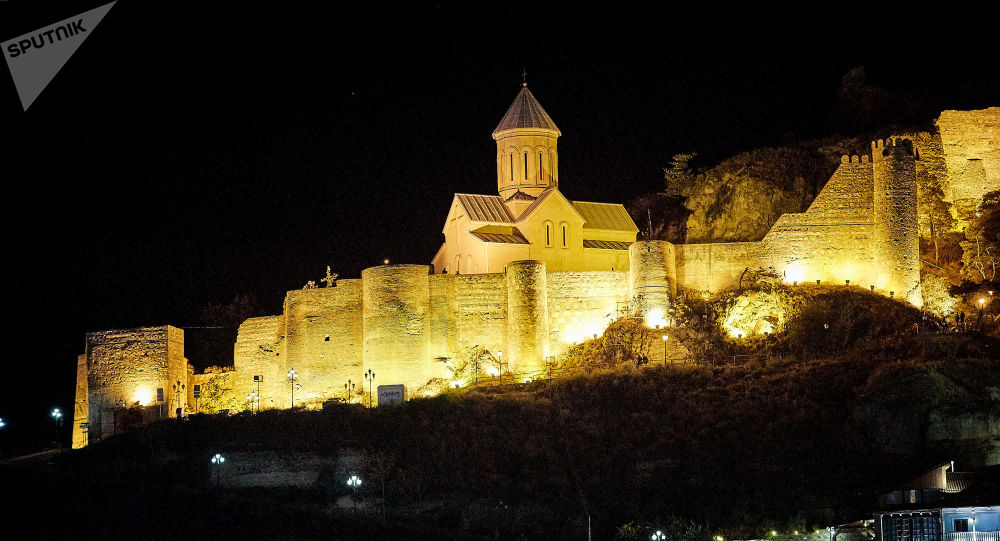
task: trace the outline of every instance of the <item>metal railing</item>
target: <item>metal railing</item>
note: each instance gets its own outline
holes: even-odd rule
[[[944,541],[1000,541],[1000,532],[996,531],[991,531],[987,532],[964,532],[944,533]]]

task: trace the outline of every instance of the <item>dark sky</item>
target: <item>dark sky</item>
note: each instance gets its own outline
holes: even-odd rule
[[[706,163],[746,149],[829,134],[838,121],[837,91],[846,70],[863,64],[871,84],[949,107],[1000,105],[995,28],[974,13],[918,13],[915,3],[885,8],[807,8],[793,12],[725,12],[720,5],[701,11],[608,12],[528,5],[478,10],[450,5],[349,7],[342,4],[155,2],[120,1],[25,113],[10,79],[0,86],[3,178],[7,184],[7,294],[9,315],[6,384],[0,392],[0,415],[22,424],[37,424],[54,404],[71,411],[75,356],[83,351],[85,331],[167,324],[198,325],[201,308],[252,291],[268,314],[280,313],[284,292],[322,277],[327,264],[347,279],[382,261],[428,264],[443,239],[440,232],[453,192],[495,193],[493,129],[517,93],[525,68],[529,86],[563,132],[559,142],[561,187],[570,199],[622,202],[662,187],[662,168],[676,152],[697,151]],[[0,40],[6,40],[105,3],[0,1]]]

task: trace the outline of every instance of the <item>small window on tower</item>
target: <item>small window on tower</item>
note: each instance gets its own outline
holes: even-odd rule
[[[524,154],[524,179],[527,180],[528,178],[528,154],[526,151]]]
[[[539,152],[538,169],[537,177],[540,182],[542,179],[542,167],[543,161],[541,152]]]
[[[511,182],[513,182],[513,166],[514,168],[513,161],[513,154],[511,153],[509,157],[510,157],[510,164],[509,177]]]

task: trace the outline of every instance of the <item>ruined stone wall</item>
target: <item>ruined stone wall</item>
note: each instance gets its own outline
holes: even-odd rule
[[[508,263],[506,274],[507,306],[507,348],[504,360],[506,368],[513,372],[522,373],[543,370],[549,353],[548,341],[549,335],[546,265],[543,261],[528,260]]]
[[[677,256],[676,269],[678,287],[698,291],[717,292],[737,287],[741,273],[747,268],[756,269],[760,266],[759,258],[760,242],[744,242],[742,243],[723,243],[674,245]]]
[[[286,325],[286,355],[281,367],[280,381],[285,392],[281,392],[279,403],[290,406],[291,396],[289,384],[284,375],[292,367],[299,375],[295,396],[296,404],[319,404],[327,397],[342,395],[344,383],[349,379],[360,381],[362,373],[362,280],[339,280],[336,286],[288,291],[283,309]]]
[[[171,387],[178,381],[187,386],[187,363],[183,356],[183,330],[170,326],[153,327],[95,332],[87,334],[86,341],[89,439],[94,442],[104,434],[111,434],[114,430],[113,408],[117,405],[146,405],[155,403],[157,389],[163,389],[165,413],[174,417],[176,408],[186,406],[186,391],[178,396]]]
[[[989,191],[1000,190],[1000,107],[991,107],[986,109],[967,111],[943,111],[936,122],[939,132],[948,176],[944,188],[946,199],[956,204],[959,208],[982,199],[983,195]]]
[[[375,371],[376,385],[404,384],[410,389],[415,389],[426,383],[432,374],[429,331],[431,322],[429,278],[429,267],[424,265],[386,265],[362,270],[363,309],[363,369]]]
[[[648,327],[667,326],[667,311],[676,293],[677,282],[676,269],[676,256],[674,244],[664,241],[640,241],[632,244],[629,250],[629,281],[631,310],[642,315]]]
[[[240,324],[234,350],[234,362],[235,374],[229,376],[233,381],[233,401],[241,399],[234,393],[241,392],[243,396],[251,390],[257,391],[257,386],[253,381],[253,376],[262,376],[264,380],[260,386],[261,404],[263,408],[284,406],[288,400],[288,384],[285,380],[287,354],[286,349],[286,319],[284,315],[251,318]],[[232,402],[219,399],[223,410]]]
[[[72,434],[72,449],[78,449],[86,446],[87,442],[87,435],[80,425],[87,422],[89,418],[88,386],[87,381],[87,354],[80,354],[77,359],[77,375],[75,395]]]
[[[455,317],[458,309],[456,300],[455,285],[458,276],[451,274],[434,274],[429,277],[430,314],[429,319],[430,331],[430,354],[432,358],[447,358],[453,356],[458,350],[458,323]]]
[[[915,159],[910,141],[901,139],[887,140],[872,143],[872,154],[874,187],[873,206],[873,248],[877,270],[876,288],[904,299],[916,306],[922,306],[919,273],[919,242],[917,226],[917,196]]]
[[[619,316],[618,309],[625,306],[629,299],[628,271],[582,271],[580,272],[557,272],[547,274],[547,290],[549,341],[550,355],[558,355],[564,352],[569,346],[591,337],[595,334],[602,334],[609,323]]]
[[[493,352],[504,351],[507,333],[507,295],[505,274],[479,274],[475,275],[463,275],[454,277],[455,305],[454,319],[457,332],[457,345],[459,350],[479,345]]]
[[[782,215],[761,243],[760,259],[762,266],[774,268],[787,283],[821,280],[826,283],[844,284],[848,279],[853,284],[865,287],[875,283],[876,276],[872,251],[873,187],[872,163],[868,156],[844,156],[841,164],[806,212]]]

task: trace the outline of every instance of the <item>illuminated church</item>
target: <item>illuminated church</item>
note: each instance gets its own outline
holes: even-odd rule
[[[622,204],[570,201],[559,191],[557,140],[561,132],[524,83],[516,98],[492,134],[497,146],[497,195],[455,194],[443,230],[445,241],[431,262],[435,273],[470,274],[503,272],[508,263],[519,260],[543,261],[548,271],[626,270],[628,266],[628,246],[636,240],[637,228]]]

